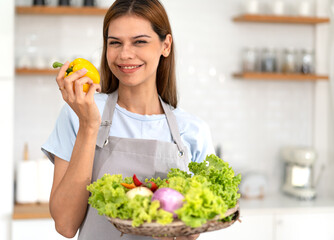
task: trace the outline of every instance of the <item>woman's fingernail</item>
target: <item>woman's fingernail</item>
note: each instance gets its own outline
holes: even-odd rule
[[[84,73],[83,74],[87,72],[87,69],[84,68],[80,70],[82,72],[80,73]]]

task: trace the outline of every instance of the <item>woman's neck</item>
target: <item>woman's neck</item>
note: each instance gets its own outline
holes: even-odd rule
[[[117,102],[120,107],[122,107],[131,112],[139,114],[144,115],[163,114],[163,110],[159,100],[159,97],[156,89],[139,89],[124,87],[120,85],[118,89],[118,100]]]

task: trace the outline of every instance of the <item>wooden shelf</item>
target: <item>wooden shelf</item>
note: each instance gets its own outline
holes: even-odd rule
[[[321,75],[305,74],[292,74],[276,73],[272,73],[252,72],[246,72],[244,73],[237,73],[233,74],[234,78],[251,79],[273,80],[292,80],[305,81],[328,80],[329,78],[330,77]]]
[[[311,17],[291,16],[285,16],[265,15],[257,15],[247,14],[243,14],[233,18],[233,21],[238,22],[252,22],[273,23],[281,23],[302,24],[312,24],[327,23],[331,20],[330,19],[326,17]]]
[[[51,218],[51,215],[50,215],[48,203],[44,203],[42,204],[15,204],[14,209],[13,216],[12,214],[12,219],[38,219]]]
[[[21,6],[22,7],[16,7],[16,12],[17,14],[42,15],[105,15],[108,9],[99,8],[95,7],[70,7],[64,6],[60,7],[40,6],[25,7]]]
[[[20,68],[16,68],[15,73],[19,75],[53,75],[57,74],[59,70],[55,69],[36,69]]]

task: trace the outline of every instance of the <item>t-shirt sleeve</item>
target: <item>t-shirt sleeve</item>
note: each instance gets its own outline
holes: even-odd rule
[[[186,112],[180,109],[178,109],[175,111],[178,122],[181,136],[183,142],[187,148],[188,153],[189,161],[194,162],[201,162],[205,159],[207,155],[215,154],[214,146],[213,145],[212,138],[209,126],[207,123],[197,117]]]
[[[215,154],[214,146],[213,146],[211,133],[210,130],[209,125],[205,123],[202,123],[201,129],[199,131],[198,138],[196,138],[196,143],[193,147],[192,152],[192,157],[191,161],[194,162],[201,162],[205,160],[207,155]]]
[[[54,164],[54,157],[56,156],[64,160],[69,161],[71,157],[77,133],[77,122],[78,122],[76,114],[73,111],[68,104],[65,104],[61,110],[57,120],[54,128],[51,134],[47,140],[42,146],[41,149]]]

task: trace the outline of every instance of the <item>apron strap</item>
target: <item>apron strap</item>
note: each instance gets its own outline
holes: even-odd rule
[[[164,102],[160,96],[159,97],[160,101],[167,119],[167,120],[172,137],[174,141],[177,145],[179,150],[179,155],[181,158],[184,154],[185,148],[182,142],[179,129],[178,127],[176,118],[173,112],[172,111],[172,107],[168,104]]]
[[[115,108],[118,98],[118,91],[116,90],[108,96],[101,120],[101,123],[97,138],[96,145],[100,147],[102,149],[104,145],[108,143],[108,139],[112,122],[114,112]]]
[[[108,139],[109,135],[115,108],[118,98],[118,92],[117,90],[109,95],[103,112],[101,125],[98,133],[96,145],[101,148],[108,143]],[[172,137],[174,141],[177,145],[179,152],[179,157],[184,155],[185,148],[182,142],[176,119],[171,109],[171,106],[166,103],[162,100],[159,95],[159,99],[167,119],[168,124],[171,132]]]

